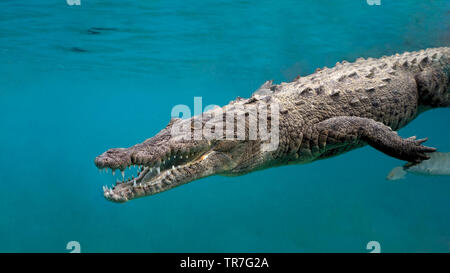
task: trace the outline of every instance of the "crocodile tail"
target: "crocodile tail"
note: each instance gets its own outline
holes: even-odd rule
[[[419,54],[420,57],[414,59],[420,70],[415,76],[416,81],[419,94],[419,101],[420,105],[430,108],[443,107],[450,107],[450,48],[446,47],[444,48],[431,49],[424,51],[423,55]]]

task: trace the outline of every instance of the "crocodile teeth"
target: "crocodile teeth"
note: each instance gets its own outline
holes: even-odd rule
[[[125,172],[123,171],[121,171],[121,174],[124,181],[125,176]]]
[[[157,171],[159,175],[160,173],[160,167],[157,167]]]
[[[172,166],[172,170],[175,170],[175,168],[173,164]]]

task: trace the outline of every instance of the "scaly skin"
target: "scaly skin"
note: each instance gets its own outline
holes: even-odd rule
[[[238,117],[231,120],[245,120],[246,135],[244,140],[232,140],[210,139],[203,136],[194,141],[190,132],[173,133],[173,124],[183,124],[193,128],[204,128],[207,123],[216,124],[214,129],[224,125],[211,117],[216,110],[202,114],[202,120],[198,121],[199,116],[183,121],[173,119],[168,126],[154,137],[127,149],[110,149],[95,159],[96,166],[101,169],[106,168],[123,170],[132,165],[139,166],[140,171],[137,178],[116,184],[112,189],[104,187],[104,196],[109,200],[116,202],[123,202],[139,197],[155,194],[203,177],[217,174],[224,175],[238,175],[279,165],[306,163],[338,155],[356,148],[369,145],[392,157],[416,163],[429,158],[426,153],[432,153],[435,149],[421,145],[426,139],[417,140],[413,137],[405,139],[401,138],[395,131],[406,125],[421,113],[429,109],[450,106],[450,90],[449,86],[450,70],[449,60],[450,47],[434,48],[376,59],[359,59],[353,63],[343,62],[330,69],[325,68],[305,77],[299,77],[292,82],[277,85],[267,82],[248,99],[238,98],[222,109],[226,112],[241,106],[249,106],[263,103],[279,105],[280,112],[269,114],[268,123],[273,122],[274,114],[279,114],[279,146],[274,150],[261,149],[268,140],[249,138],[249,122],[254,116],[241,110],[236,111]],[[237,134],[236,128],[232,133]]]

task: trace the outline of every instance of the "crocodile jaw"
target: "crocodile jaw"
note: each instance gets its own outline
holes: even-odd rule
[[[199,167],[206,164],[203,161],[208,157],[211,152],[192,159],[183,164],[175,165],[171,165],[172,162],[163,163],[156,167],[139,167],[138,177],[129,179],[125,182],[119,182],[111,188],[104,186],[103,191],[104,196],[107,200],[115,202],[125,202],[129,200],[155,194],[203,177],[212,174],[204,171],[205,168]]]
[[[96,166],[101,170],[111,170],[113,174],[119,169],[122,174],[122,181],[118,181],[110,188],[103,185],[103,193],[105,198],[114,202],[125,202],[129,200],[158,193],[186,183],[215,173],[215,164],[219,164],[219,157],[218,153],[211,150],[205,145],[201,145],[195,148],[188,149],[181,151],[171,151],[163,153],[158,156],[153,155],[152,158],[138,155],[143,153],[144,146],[137,145],[127,149],[112,149],[107,151],[95,159]],[[134,167],[138,169],[136,177],[125,178],[125,169]]]

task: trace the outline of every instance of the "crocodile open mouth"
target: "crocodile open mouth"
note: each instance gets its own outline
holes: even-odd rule
[[[136,158],[131,156],[130,164],[118,166],[111,164],[101,164],[105,161],[101,158],[96,161],[97,166],[101,172],[111,172],[115,177],[120,172],[121,176],[115,182],[112,186],[103,186],[103,193],[105,198],[114,202],[124,202],[139,197],[155,194],[185,183],[190,181],[189,177],[195,176],[196,172],[199,168],[198,164],[202,161],[207,158],[209,154],[208,150],[193,153],[187,152],[180,154],[169,155],[163,158],[159,158],[150,162],[142,164],[135,164]]]

